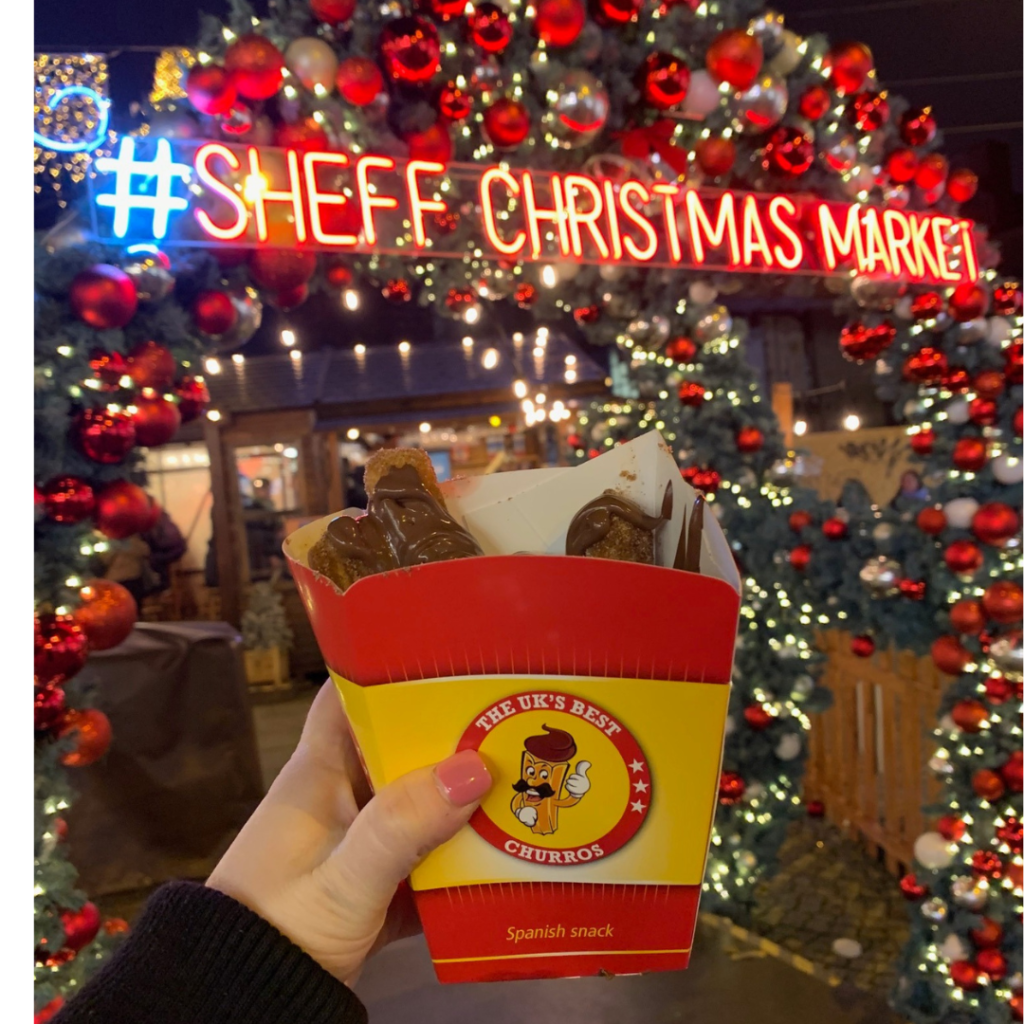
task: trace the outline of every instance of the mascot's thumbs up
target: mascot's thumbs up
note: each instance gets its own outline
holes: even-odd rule
[[[591,769],[591,762],[584,760],[577,762],[575,772],[566,779],[565,788],[573,797],[580,798],[588,792],[591,786],[591,782],[587,776],[587,772]]]

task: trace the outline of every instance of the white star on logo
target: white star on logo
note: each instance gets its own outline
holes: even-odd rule
[[[641,813],[645,810],[645,805],[639,800],[638,800],[630,804],[632,810]]]
[[[630,765],[630,769],[634,772],[642,772],[645,767],[644,763],[634,759],[634,760]]]
[[[648,784],[643,781],[638,781],[632,785],[637,792],[646,792],[648,788]]]

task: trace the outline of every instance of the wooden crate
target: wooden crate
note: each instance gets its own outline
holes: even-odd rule
[[[250,688],[273,688],[290,687],[288,650],[281,648],[244,650],[244,661],[247,680]]]

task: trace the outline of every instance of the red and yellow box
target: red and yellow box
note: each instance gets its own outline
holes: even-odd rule
[[[342,593],[304,564],[304,555],[331,517],[298,530],[285,545],[291,568],[333,680],[345,705],[371,783],[375,789],[417,767],[440,761],[459,749],[478,748],[494,776],[494,786],[466,828],[423,861],[410,880],[438,979],[448,982],[634,973],[687,967],[716,800],[739,600],[738,590],[722,579],[655,566],[564,556],[499,555],[437,563],[364,578]]]

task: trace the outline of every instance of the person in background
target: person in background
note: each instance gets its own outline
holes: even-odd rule
[[[917,472],[912,470],[907,470],[901,476],[899,489],[890,503],[890,507],[897,508],[902,506],[909,501],[928,500],[929,494]]]
[[[144,599],[163,592],[171,586],[171,568],[187,551],[187,543],[181,532],[165,510],[161,509],[159,517],[153,527],[144,534],[134,536],[115,548],[105,574],[106,579],[120,583],[131,593],[140,609]]]

